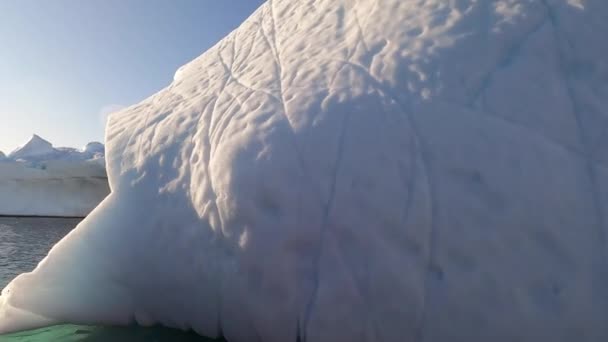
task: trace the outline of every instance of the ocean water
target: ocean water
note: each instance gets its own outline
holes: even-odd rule
[[[23,272],[31,271],[48,252],[52,246],[75,227],[80,221],[80,219],[47,218],[22,218],[0,217],[0,288],[4,288],[14,277]]]
[[[33,270],[44,257],[55,243],[72,230],[81,221],[77,219],[53,218],[22,218],[0,217],[0,288],[4,288],[14,277],[21,273]],[[6,335],[0,335],[0,342],[59,342],[82,341],[94,342],[111,341],[133,341],[137,342],[150,341],[162,342],[169,341],[198,341],[218,341],[201,337],[191,332],[183,332],[178,330],[159,327],[146,328],[140,327],[114,327],[67,325],[62,325]]]

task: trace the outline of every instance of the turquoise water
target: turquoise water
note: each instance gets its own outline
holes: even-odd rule
[[[80,221],[79,219],[49,218],[16,218],[0,217],[0,288],[4,288],[14,277],[23,272],[31,271],[47,253],[53,245],[74,228]],[[179,342],[186,341],[217,341],[201,337],[191,332],[183,332],[178,330],[159,327],[148,328],[136,327],[115,327],[64,325],[56,326],[0,336],[0,342],[47,342],[55,341],[59,342],[82,341],[94,342],[111,341],[124,342],[131,341],[138,342],[149,341],[164,342],[175,341]]]

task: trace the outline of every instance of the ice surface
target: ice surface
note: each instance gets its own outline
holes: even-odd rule
[[[86,148],[81,151],[71,148],[53,148],[52,144],[35,134],[26,144],[12,152],[7,159],[0,155],[0,209],[0,215],[59,216],[84,217],[102,201],[109,194],[109,187],[105,168],[103,143],[89,143]]]
[[[17,277],[0,296],[0,331],[7,332],[60,322],[122,324],[161,324],[195,331],[211,337],[223,335],[230,341],[428,341],[604,341],[608,336],[608,286],[606,244],[608,193],[608,2],[603,0],[553,0],[287,1],[268,1],[234,32],[176,73],[173,84],[150,98],[110,117],[106,138],[108,171],[112,194],[49,254],[34,272]]]

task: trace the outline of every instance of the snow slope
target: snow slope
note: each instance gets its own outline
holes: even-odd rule
[[[431,0],[268,1],[235,31],[197,59],[179,69],[172,84],[154,96],[111,117],[106,138],[108,171],[112,194],[70,234],[56,246],[34,272],[17,277],[0,296],[0,331],[7,332],[61,322],[120,324],[160,324],[193,330],[211,337],[223,335],[230,341],[461,341],[604,341],[608,336],[608,286],[606,238],[608,203],[608,40],[608,2],[601,0]]]
[[[0,156],[0,215],[49,216],[63,216],[84,217],[102,201],[109,194],[109,187],[105,167],[103,145],[98,143],[90,143],[82,151],[70,148],[53,148],[52,144],[35,134],[28,142],[5,157]]]

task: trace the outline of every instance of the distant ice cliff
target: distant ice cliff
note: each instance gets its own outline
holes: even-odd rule
[[[7,156],[0,152],[0,215],[53,216],[84,217],[108,195],[109,187],[105,170],[104,147],[102,143],[90,143],[82,150],[71,148],[53,147],[51,143],[38,136],[34,135],[27,143],[13,151]]]

